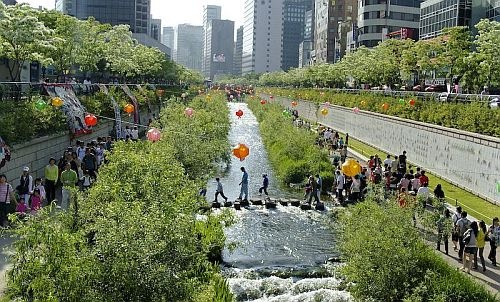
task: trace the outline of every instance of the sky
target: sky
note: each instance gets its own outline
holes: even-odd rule
[[[222,6],[222,19],[226,19],[235,21],[235,28],[243,24],[243,12],[244,0],[152,0],[152,5],[151,10],[153,17],[162,19],[162,26],[176,26],[177,24],[188,23],[195,25],[202,25],[203,11],[203,6],[209,4]],[[49,9],[53,9],[55,5],[55,0],[18,0],[18,2],[25,2],[34,7],[42,6]]]

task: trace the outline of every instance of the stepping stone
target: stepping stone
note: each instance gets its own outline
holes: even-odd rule
[[[213,202],[212,204],[212,208],[219,209],[217,208],[221,208],[221,204],[218,202]]]
[[[273,202],[266,202],[265,205],[266,208],[269,209],[276,208],[277,206],[277,204]]]
[[[234,204],[230,201],[226,201],[225,203],[224,201],[224,207],[230,207]]]
[[[246,200],[240,200],[239,202],[242,207],[245,207],[250,205],[249,201],[248,200],[244,201]]]
[[[254,205],[263,205],[263,201],[261,200],[250,200],[250,202]]]
[[[315,210],[320,211],[325,211],[325,207],[324,203],[317,203],[315,206]]]
[[[241,210],[241,204],[239,202],[235,202],[234,205],[235,210]]]
[[[279,203],[283,206],[288,206],[288,201],[286,200],[279,200]]]
[[[306,203],[305,204],[301,204],[300,206],[301,210],[311,210],[312,208],[310,204]]]
[[[300,206],[300,201],[295,199],[291,199],[293,200],[290,200],[291,206],[298,207]]]

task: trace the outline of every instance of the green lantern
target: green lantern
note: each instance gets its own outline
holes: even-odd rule
[[[404,99],[399,99],[399,103],[403,105],[407,104],[406,103]]]
[[[35,108],[38,110],[43,110],[48,106],[46,102],[42,99],[41,98],[39,99],[35,102]]]
[[[286,110],[285,109],[282,113],[284,117],[290,117],[290,112]]]

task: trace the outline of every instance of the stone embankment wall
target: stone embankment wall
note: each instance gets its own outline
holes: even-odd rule
[[[406,149],[409,161],[441,177],[454,184],[486,199],[500,206],[500,194],[497,187],[500,180],[500,139],[459,130],[389,116],[370,112],[362,111],[357,114],[351,109],[339,106],[329,106],[329,115],[323,116],[320,112],[321,108],[319,104],[306,101],[300,101],[296,108],[305,119],[318,122],[357,139],[392,155],[399,155]],[[275,97],[274,100],[287,108],[291,108],[291,100],[285,98]]]
[[[6,163],[6,165],[0,170],[0,174],[5,174],[9,182],[15,187],[18,185],[20,176],[24,166],[29,166],[31,175],[35,178],[44,176],[44,169],[51,157],[56,158],[57,162],[69,146],[75,146],[76,140],[80,140],[87,142],[94,140],[98,137],[109,136],[113,129],[114,121],[106,120],[101,119],[91,134],[84,135],[74,139],[67,133],[51,135],[34,139],[28,142],[11,146],[11,161]],[[140,113],[141,124],[146,125],[154,113],[158,117],[159,110],[155,109],[150,113],[146,111]],[[133,117],[125,116],[121,118],[125,122],[133,122]],[[127,125],[123,123],[123,129]]]

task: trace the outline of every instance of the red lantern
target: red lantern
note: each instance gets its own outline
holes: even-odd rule
[[[88,127],[92,127],[97,125],[97,121],[98,121],[96,116],[92,114],[88,114],[84,117],[84,121],[85,123]]]
[[[415,106],[416,102],[414,99],[411,99],[409,102],[410,106],[413,106],[411,107]]]
[[[238,158],[242,161],[249,155],[249,147],[244,144],[238,144],[233,150],[233,155]]]
[[[390,105],[387,103],[385,103],[382,105],[382,109],[386,111],[389,109]]]
[[[239,119],[240,118],[244,115],[244,113],[241,109],[237,111],[236,110],[236,115]]]
[[[268,98],[272,99],[275,97],[271,96]]]
[[[295,107],[299,104],[295,101],[292,101],[291,104],[294,108]]]
[[[260,101],[261,105],[265,105],[266,104],[266,100],[263,99]]]
[[[161,133],[158,129],[154,128],[151,128],[147,133],[147,139],[152,142],[156,142],[160,140],[161,138]]]
[[[124,111],[129,114],[130,114],[134,112],[135,111],[135,107],[131,104],[127,104],[126,106],[125,104]]]

